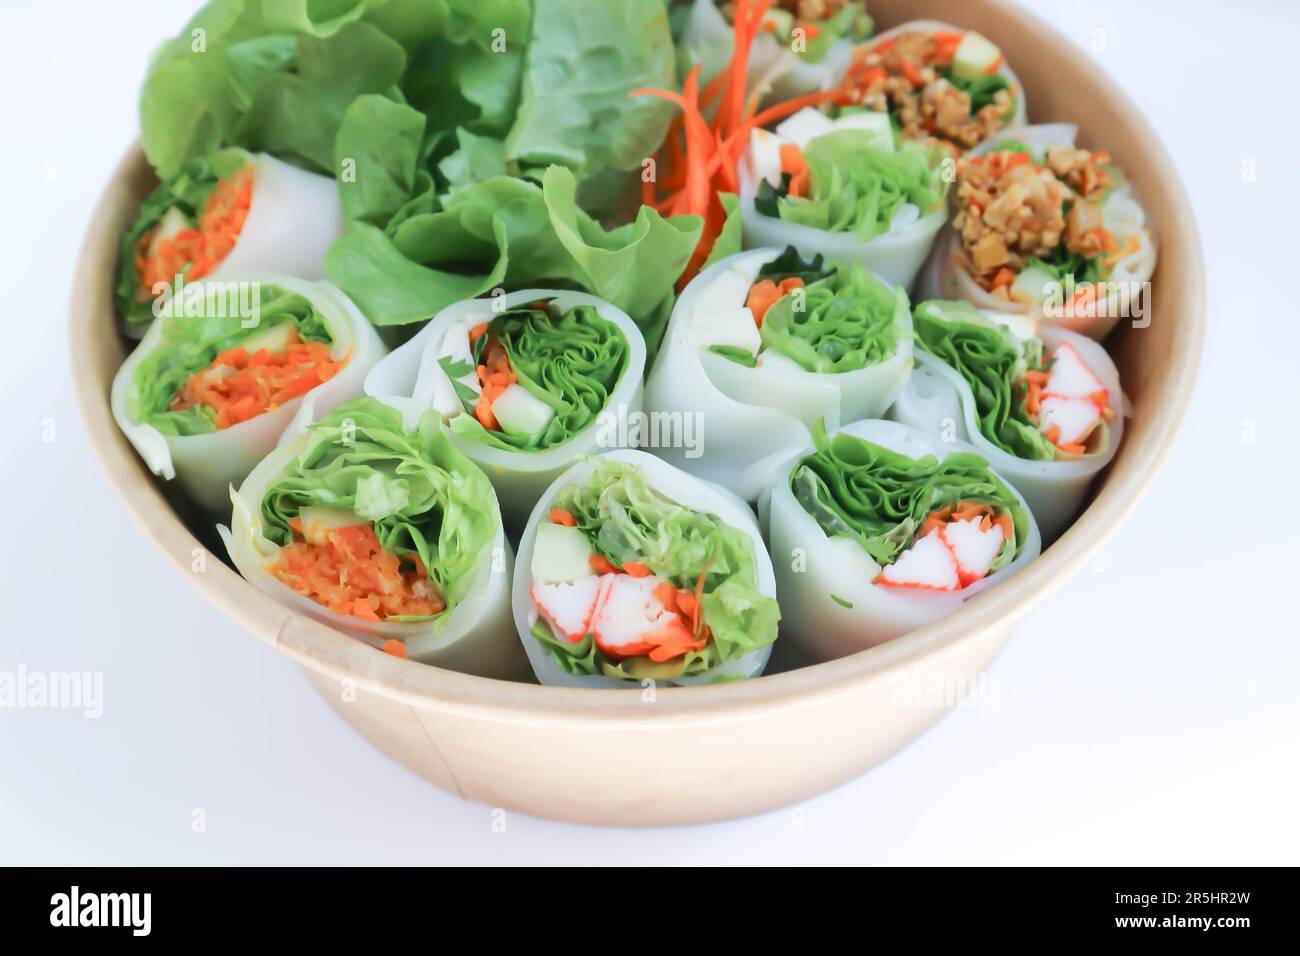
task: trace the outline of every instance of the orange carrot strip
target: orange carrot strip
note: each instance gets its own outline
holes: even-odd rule
[[[571,527],[576,527],[576,520],[570,511],[556,508],[550,510],[548,517],[551,522],[560,525]]]

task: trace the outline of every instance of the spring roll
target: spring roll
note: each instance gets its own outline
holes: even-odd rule
[[[202,278],[225,279],[247,273],[279,273],[307,280],[323,280],[325,251],[343,232],[344,220],[336,185],[332,178],[307,172],[267,155],[232,149],[191,163],[171,181],[158,186],[145,200],[135,223],[122,235],[115,302],[128,334],[140,339],[155,316],[154,305],[163,288]]]
[[[110,394],[114,419],[153,473],[178,483],[188,496],[210,513],[225,512],[230,483],[239,483],[275,445],[308,394],[322,413],[360,394],[365,376],[387,351],[368,319],[337,289],[325,282],[307,282],[286,276],[252,274],[235,281],[202,280],[186,285],[184,299],[173,300],[118,371]]]
[[[1041,546],[1038,529],[1022,498],[973,451],[892,421],[859,421],[830,435],[822,426],[814,429],[812,444],[764,500],[781,605],[786,623],[780,653],[792,663],[818,663],[875,646],[950,614],[974,596],[1003,581],[1037,557]]]
[[[236,569],[254,586],[288,606],[389,653],[465,673],[504,678],[520,677],[527,669],[514,630],[509,604],[511,555],[494,492],[484,473],[451,445],[435,415],[429,413],[415,430],[407,430],[400,412],[368,397],[346,403],[312,425],[308,407],[295,421],[283,442],[255,468],[237,491],[231,488],[232,526],[220,529]]]
[[[917,368],[888,415],[896,421],[970,442],[1027,500],[1046,540],[1053,541],[1076,515],[1091,480],[1112,460],[1120,444],[1127,405],[1115,365],[1102,347],[1085,336],[1052,326],[1034,324],[1031,317],[982,311],[965,302],[930,301],[919,304],[914,315]]]
[[[455,446],[485,469],[499,494],[508,527],[521,528],[544,489],[580,456],[636,443],[634,422],[642,407],[645,345],[638,327],[623,311],[601,299],[583,293],[533,289],[455,304],[437,315],[422,332],[377,365],[365,381],[365,392],[404,410],[410,423],[432,407],[448,423]]]
[[[749,53],[749,90],[768,102],[783,101],[800,95],[833,87],[853,60],[854,46],[872,35],[873,21],[861,0],[775,0],[761,17]],[[691,6],[677,45],[685,68],[701,65],[701,84],[707,84],[728,68],[735,50],[736,19],[741,15],[752,16],[754,0],[676,0],[679,4]]]
[[[857,48],[843,79],[852,89],[851,100],[874,110],[889,111],[903,139],[937,145],[949,156],[958,156],[1003,131],[1027,124],[1024,90],[998,47],[982,35],[938,21],[920,20],[899,25]]]
[[[952,228],[944,231],[921,282],[925,297],[963,299],[985,309],[1037,315],[1044,321],[1101,341],[1120,319],[1140,312],[1142,287],[1151,280],[1157,261],[1156,239],[1134,188],[1107,152],[1076,148],[1076,126],[1051,124],[1005,133],[958,162],[958,210]]]
[[[652,418],[679,428],[680,441],[663,441],[665,428],[659,429],[656,451],[662,457],[696,476],[716,482],[753,501],[776,480],[778,466],[807,443],[811,426],[822,418],[836,428],[840,423],[882,415],[905,384],[912,365],[912,335],[909,299],[901,288],[891,289],[859,263],[804,261],[793,248],[753,250],[722,260],[703,272],[684,291],[672,315],[661,351],[647,385],[646,404]]]
[[[741,208],[744,240],[746,247],[794,245],[802,254],[861,262],[890,284],[910,287],[946,220],[946,184],[936,150],[916,143],[897,142],[887,113],[852,108],[833,119],[819,109],[805,108],[778,124],[774,131],[754,129],[740,167]]]
[[[517,631],[539,682],[548,685],[601,688],[637,687],[645,679],[674,684],[701,684],[759,676],[770,655],[780,618],[772,566],[751,510],[723,488],[703,482],[642,451],[624,450],[580,461],[553,482],[533,512],[522,537],[512,592]]]

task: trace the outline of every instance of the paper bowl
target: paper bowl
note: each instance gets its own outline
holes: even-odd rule
[[[111,381],[129,346],[117,333],[111,295],[118,239],[154,180],[139,151],[134,149],[115,174],[92,221],[77,272],[71,338],[77,399],[104,472],[141,527],[192,585],[254,635],[301,665],[332,707],[381,750],[442,788],[488,805],[556,819],[611,825],[687,824],[749,815],[801,801],[859,775],[907,744],[942,715],[943,705],[911,692],[920,682],[978,672],[986,667],[1022,615],[1086,562],[1138,501],[1170,446],[1194,385],[1204,330],[1204,268],[1192,211],[1167,155],[1129,100],[1080,50],[1031,15],[1000,0],[973,0],[956,8],[939,0],[873,0],[871,8],[881,29],[908,19],[940,17],[983,32],[1002,47],[1028,90],[1031,120],[1078,122],[1083,143],[1104,143],[1135,180],[1159,233],[1161,250],[1146,329],[1123,322],[1107,342],[1136,408],[1119,454],[1075,525],[1022,574],[946,619],[871,650],[828,663],[724,686],[659,689],[656,693],[551,688],[471,677],[387,656],[282,606],[249,585],[218,559],[202,575],[191,572],[193,548],[222,553],[214,535],[148,473],[112,420],[108,399]]]

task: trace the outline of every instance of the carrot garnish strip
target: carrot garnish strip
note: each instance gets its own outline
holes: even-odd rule
[[[571,527],[576,527],[576,520],[572,513],[566,510],[556,508],[550,510],[548,517],[551,522],[560,525]]]
[[[629,561],[622,564],[622,572],[636,578],[642,578],[650,576],[653,573],[649,567],[639,562]]]
[[[590,556],[589,560],[589,564],[596,573],[601,575],[618,573],[618,569],[602,554],[597,553]]]

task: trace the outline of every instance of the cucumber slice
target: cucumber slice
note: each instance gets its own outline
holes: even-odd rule
[[[532,581],[547,584],[570,583],[594,574],[590,562],[593,550],[585,535],[576,528],[545,521],[538,525],[531,562]]]
[[[979,33],[971,31],[966,33],[954,54],[952,65],[953,72],[959,76],[973,80],[996,73],[1002,62],[1002,54],[999,48]]]
[[[151,257],[156,254],[160,245],[163,241],[171,239],[181,232],[194,228],[193,222],[176,207],[170,207],[159,221],[146,254]]]
[[[530,437],[538,434],[546,428],[555,414],[555,410],[550,406],[533,395],[523,386],[516,383],[508,386],[498,398],[492,402],[492,411],[503,431],[509,434]]]
[[[1030,262],[1023,268],[1010,287],[1009,292],[1013,299],[1034,304],[1044,304],[1054,297],[1060,298],[1060,281],[1054,273],[1040,265]]]
[[[263,348],[270,353],[275,353],[287,350],[295,328],[291,321],[283,321],[276,324],[261,328],[254,332],[239,344],[250,356]]]
[[[306,506],[300,510],[298,516],[301,522],[303,536],[308,543],[318,545],[327,543],[328,531],[362,525],[367,526],[371,523],[351,511],[323,506]]]

